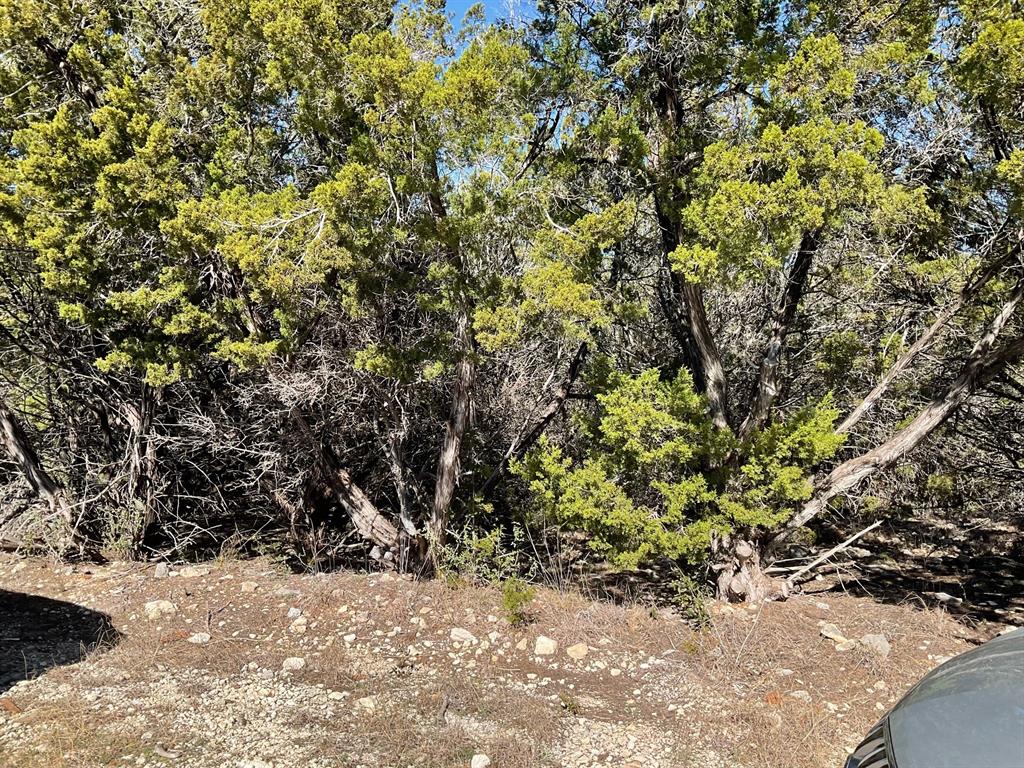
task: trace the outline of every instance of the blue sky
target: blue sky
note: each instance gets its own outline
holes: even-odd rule
[[[510,6],[524,6],[529,5],[521,0],[484,0],[483,3],[487,11],[487,15],[489,19],[507,15]],[[460,20],[462,16],[469,7],[474,4],[474,0],[447,0],[447,6],[450,12],[454,15],[456,23]]]
[[[473,0],[448,0],[447,5],[448,9],[455,15],[457,21],[473,3]],[[493,13],[493,8],[496,4],[493,0],[484,3],[487,8],[489,18]]]

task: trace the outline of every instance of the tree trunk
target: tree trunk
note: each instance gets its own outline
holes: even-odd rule
[[[672,282],[675,293],[682,299],[685,328],[675,328],[675,334],[691,367],[696,386],[707,398],[713,423],[718,429],[728,429],[728,398],[725,374],[718,348],[707,318],[703,292],[700,286],[686,281],[678,273],[672,272]],[[683,178],[701,162],[704,153],[697,151],[684,158],[677,157],[667,148],[655,162],[666,185],[661,194],[655,193],[655,211],[662,234],[663,260],[668,266],[670,254],[684,242],[684,233],[677,219],[689,199],[676,188],[674,179]],[[679,95],[680,87],[675,71],[666,59],[659,68],[660,82],[654,101],[654,106],[662,125],[662,139],[668,148],[678,140],[676,134],[681,129],[685,107]],[[659,21],[655,20],[650,29],[651,34],[658,36]],[[677,326],[674,317],[670,316],[670,326]]]
[[[780,367],[785,341],[796,315],[799,303],[803,296],[819,241],[818,232],[804,234],[787,277],[778,305],[770,337],[760,368],[759,378],[748,415],[741,425],[739,432],[742,437],[755,430],[762,428],[769,418],[771,409],[778,395]]]
[[[399,505],[399,518],[402,528],[409,537],[417,538],[420,534],[416,524],[414,513],[420,499],[420,490],[410,472],[405,460],[405,442],[410,427],[405,413],[399,408],[395,416],[395,426],[389,430],[385,446],[394,487]]]
[[[28,437],[14,413],[9,409],[4,401],[0,398],[0,442],[8,454],[20,469],[33,491],[48,504],[51,511],[65,524],[73,546],[79,555],[83,554],[84,548],[82,539],[77,529],[77,521],[66,491],[63,486],[56,482],[44,468]]]
[[[444,546],[446,539],[448,515],[459,477],[462,442],[468,427],[472,408],[472,390],[475,374],[475,366],[472,354],[468,312],[462,310],[456,320],[455,342],[459,351],[459,358],[455,368],[452,407],[446,427],[437,467],[434,501],[428,527],[430,542],[436,558],[437,550]]]
[[[352,479],[348,472],[337,464],[332,454],[328,460],[328,481],[336,499],[348,515],[354,527],[363,538],[380,548],[375,558],[386,563],[393,563],[394,553],[400,545],[400,536],[396,527],[386,519],[362,490]]]
[[[717,586],[717,597],[728,602],[760,603],[766,600],[783,599],[788,596],[788,584],[783,580],[773,578],[764,573],[762,569],[760,553],[756,542],[726,538],[716,544],[719,555],[719,563],[713,567],[718,571]]]
[[[678,292],[678,276],[674,274],[666,256],[671,252],[666,245],[665,258],[657,283],[658,297],[660,306],[668,324],[669,330],[676,342],[682,365],[693,374],[695,386],[703,394],[703,376],[698,374],[700,362],[696,344],[690,332],[688,322],[682,311],[682,298]]]
[[[462,442],[470,421],[472,406],[472,392],[475,376],[475,367],[470,320],[469,297],[464,293],[455,300],[459,303],[455,320],[454,341],[457,357],[451,409],[438,460],[433,504],[427,526],[430,547],[435,568],[440,548],[445,545],[449,512],[459,477]],[[441,192],[442,185],[435,156],[430,165],[434,186],[427,196],[428,205],[444,244],[447,258],[462,271],[465,265],[459,244],[451,233],[445,233],[448,214]]]
[[[661,202],[656,199],[656,213],[662,234],[663,259],[669,272],[672,290],[682,304],[682,313],[677,313],[674,308],[668,308],[667,314],[670,326],[693,375],[695,386],[707,398],[713,422],[718,429],[728,429],[727,387],[724,369],[718,349],[706,315],[703,292],[699,286],[688,282],[670,268],[669,256],[681,242],[681,233]]]
[[[972,350],[960,373],[944,392],[927,406],[906,426],[884,443],[859,456],[842,463],[832,471],[810,500],[769,543],[768,552],[773,551],[799,528],[821,513],[832,499],[850,490],[876,473],[892,466],[902,457],[912,450],[954,414],[974,392],[1004,370],[1006,366],[1024,356],[1024,337],[1017,337],[995,350],[994,345],[999,334],[1013,315],[1024,294],[1024,281],[1018,283],[1011,295]]]
[[[399,548],[400,538],[398,529],[386,519],[343,467],[333,450],[314,435],[305,419],[298,410],[292,409],[292,419],[309,441],[333,496],[348,517],[356,531],[376,548],[375,558],[386,563],[394,563],[394,552]]]
[[[159,392],[144,384],[139,404],[126,403],[124,409],[125,418],[130,428],[128,463],[127,503],[134,505],[140,510],[140,517],[137,525],[132,532],[131,551],[134,556],[139,556],[147,532],[157,520],[157,469],[156,444],[152,435],[152,426],[159,397]]]
[[[729,429],[728,421],[727,390],[725,372],[717,346],[707,318],[702,291],[699,286],[682,280],[680,289],[689,322],[689,327],[695,342],[700,361],[704,394],[707,399],[713,424],[719,429]]]
[[[401,571],[408,571],[425,561],[428,553],[429,543],[416,524],[416,510],[425,508],[426,504],[420,487],[405,461],[405,443],[409,428],[408,420],[405,413],[399,408],[396,426],[389,431],[385,446],[393,482],[399,505],[399,520],[401,527],[399,534],[398,567]]]

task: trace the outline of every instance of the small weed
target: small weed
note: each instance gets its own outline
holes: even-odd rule
[[[518,578],[509,578],[502,583],[502,605],[506,619],[512,626],[521,626],[529,622],[531,618],[528,608],[536,595],[536,590]]]
[[[703,629],[711,624],[711,616],[706,603],[710,596],[709,588],[687,575],[682,575],[672,582],[673,594],[672,602],[683,617],[697,629]]]
[[[439,572],[443,575],[455,574],[475,584],[495,584],[520,574],[525,574],[527,578],[533,576],[535,565],[523,562],[524,540],[525,534],[520,526],[513,526],[510,536],[503,536],[502,530],[497,528],[487,532],[468,526],[461,531],[453,533],[445,544],[437,547]]]
[[[582,708],[578,700],[570,693],[562,691],[558,693],[559,702],[563,710],[572,715],[577,716],[582,713]]]

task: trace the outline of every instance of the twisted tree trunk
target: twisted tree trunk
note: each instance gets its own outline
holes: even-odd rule
[[[777,398],[780,384],[780,367],[786,337],[789,333],[805,290],[810,271],[819,242],[819,232],[811,232],[804,235],[786,277],[786,281],[777,308],[770,337],[762,361],[758,380],[749,413],[739,429],[740,436],[745,436],[765,425],[769,418],[772,406]]]
[[[728,429],[728,398],[725,371],[713,332],[708,321],[704,303],[703,292],[699,286],[685,281],[681,281],[680,289],[689,323],[689,327],[695,342],[699,356],[704,394],[708,401],[712,421],[718,429]]]
[[[473,388],[476,375],[470,319],[472,304],[466,291],[462,289],[456,300],[457,305],[454,334],[454,342],[457,357],[450,415],[447,422],[437,465],[434,499],[427,527],[432,559],[436,568],[438,556],[446,541],[448,518],[460,472],[462,443],[469,424],[472,410]],[[462,271],[466,265],[463,253],[455,235],[446,232],[448,213],[441,192],[442,186],[438,170],[437,158],[433,158],[430,166],[435,187],[427,196],[431,214],[442,238],[447,258]]]
[[[160,392],[144,384],[138,406],[126,402],[123,413],[130,429],[128,452],[127,502],[136,505],[140,512],[138,523],[132,532],[131,549],[133,555],[139,555],[147,532],[157,520],[157,468],[156,443],[152,436],[153,423]]]
[[[713,332],[708,321],[702,288],[698,285],[688,282],[672,269],[669,256],[681,242],[681,233],[661,202],[656,200],[656,212],[662,233],[663,258],[669,274],[671,289],[681,306],[681,312],[674,307],[666,306],[666,315],[670,321],[670,326],[694,379],[695,387],[707,398],[713,423],[719,429],[728,429],[728,399],[725,371]]]
[[[0,441],[6,452],[20,469],[33,491],[48,504],[51,511],[59,517],[66,527],[73,546],[79,555],[83,553],[83,541],[77,529],[77,523],[73,508],[65,488],[51,477],[42,464],[30,440],[13,411],[0,398]]]
[[[468,427],[472,408],[472,391],[475,375],[475,366],[472,355],[468,313],[464,311],[458,315],[455,338],[461,354],[456,364],[451,412],[446,426],[437,468],[434,500],[428,525],[428,532],[435,557],[445,544],[449,511],[458,481],[461,462],[461,446]]]

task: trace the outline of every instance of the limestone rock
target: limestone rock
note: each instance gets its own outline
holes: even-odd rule
[[[820,629],[820,635],[837,643],[842,643],[847,641],[847,639],[836,625],[832,623],[824,623]]]
[[[470,768],[488,768],[492,763],[491,759],[486,754],[476,754],[471,758]]]
[[[589,652],[589,646],[585,643],[581,642],[568,647],[566,650],[566,654],[571,658],[575,660],[581,660],[587,656]]]
[[[282,664],[282,670],[287,671],[298,671],[303,669],[306,664],[305,659],[300,657],[287,657]]]
[[[357,708],[369,713],[376,711],[376,698],[373,696],[367,696],[356,700],[355,704]]]
[[[887,658],[891,651],[891,647],[889,642],[885,636],[880,634],[866,634],[860,638],[860,644],[869,650],[882,658]]]
[[[177,613],[177,606],[173,603],[167,600],[156,600],[145,603],[144,607],[144,611],[146,618],[152,621],[157,620],[166,616],[170,616]]]
[[[190,565],[179,569],[176,575],[183,578],[194,578],[208,575],[211,570],[209,566]]]
[[[470,632],[463,628],[457,627],[450,630],[450,639],[453,641],[469,644],[477,644],[477,638]]]
[[[535,641],[534,654],[539,656],[554,655],[558,649],[558,642],[543,635],[539,635]]]

